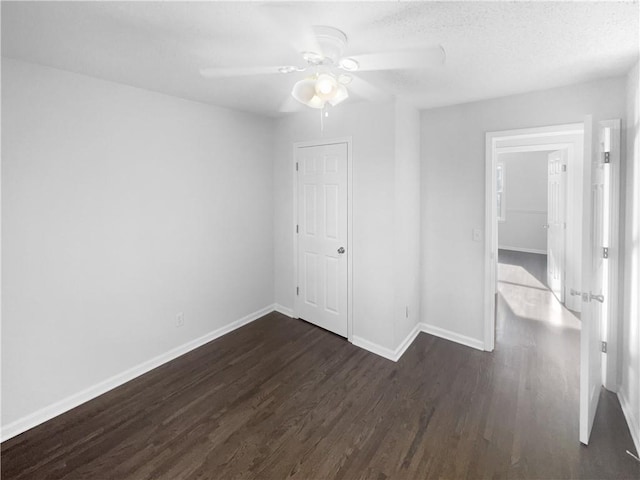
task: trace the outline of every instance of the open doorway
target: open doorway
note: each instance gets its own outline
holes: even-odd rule
[[[574,252],[566,252],[567,226],[575,219],[567,220],[567,178],[569,158],[575,154],[573,143],[515,146],[505,151],[498,150],[496,166],[497,253],[496,342],[506,344],[520,344],[528,341],[540,350],[539,355],[554,355],[566,364],[578,365],[579,359],[578,351],[580,324],[578,312],[573,312],[565,306],[567,280],[567,263],[573,264],[580,259],[571,258]],[[556,350],[556,354],[544,350]]]
[[[516,240],[503,229],[503,246],[512,247],[508,242],[518,242],[532,253],[548,253],[548,233],[544,226],[549,225],[548,212],[549,153],[561,152],[559,168],[566,180],[563,195],[565,201],[562,207],[562,225],[564,252],[563,259],[552,258],[552,262],[558,260],[561,267],[557,272],[561,275],[559,294],[561,302],[569,309],[575,312],[581,312],[582,302],[578,296],[567,294],[581,289],[582,265],[582,229],[584,124],[570,124],[564,125],[487,133],[486,201],[485,248],[485,350],[492,351],[495,345],[496,323],[496,302],[498,290],[498,234],[500,213],[505,213],[511,201],[504,196],[504,212],[498,212],[498,166],[500,157],[508,159],[510,154],[527,155],[537,158],[547,157],[547,164],[544,173],[540,172],[538,182],[547,186],[538,198],[537,207],[532,207],[530,199],[513,209],[522,211],[509,213],[517,217],[515,224],[530,225],[529,238]],[[531,165],[523,165],[520,175],[528,175],[527,170]],[[506,175],[504,179],[503,191],[510,183]]]
[[[531,318],[557,326],[562,325],[575,329],[580,329],[579,312],[571,312],[565,305],[567,289],[567,264],[575,265],[579,260],[571,250],[567,253],[567,207],[567,168],[570,157],[575,155],[573,143],[525,146],[510,148],[508,152],[498,152],[496,168],[496,203],[498,227],[497,298],[498,305],[497,328],[499,333],[510,317]],[[505,315],[508,306],[511,315]]]
[[[499,151],[496,168],[496,190],[498,233],[498,282],[500,282],[500,272],[505,273],[507,269],[499,267],[507,261],[510,265],[518,262],[527,265],[533,270],[531,274],[537,277],[539,282],[551,291],[560,304],[565,304],[566,287],[567,177],[567,166],[569,158],[573,153],[571,144],[549,146],[550,150],[544,150],[545,146],[524,147],[519,151],[512,149],[506,153]]]
[[[580,427],[579,436],[581,443],[588,444],[602,385],[615,391],[617,338],[615,324],[618,235],[617,226],[619,187],[619,120],[593,122],[592,116],[586,116],[585,123],[487,133],[485,283],[485,350],[493,350],[497,338],[501,347],[534,345],[541,348],[543,358],[552,364],[552,370],[546,373],[564,372],[561,380],[552,390],[558,393],[558,387],[570,387],[568,391],[576,393],[575,382],[579,382]],[[508,169],[499,161],[502,155],[545,150],[547,157],[547,222],[543,225],[547,231],[546,261],[533,249],[516,253],[539,256],[525,258],[521,255],[499,255],[499,219],[504,211],[508,213]],[[529,171],[526,182],[519,186],[518,194],[526,193],[536,182]],[[565,307],[582,314],[583,323]],[[607,361],[607,340],[612,344]],[[510,324],[519,325],[519,331],[514,332]],[[579,363],[579,377],[572,374]],[[528,362],[539,357],[527,354]],[[549,365],[543,363],[536,367],[549,369]],[[572,401],[576,395],[570,394],[566,400]]]

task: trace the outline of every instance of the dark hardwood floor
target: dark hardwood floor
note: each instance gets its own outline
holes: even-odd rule
[[[526,308],[539,291],[535,272],[528,277],[526,268],[502,276],[499,307],[496,351],[489,354],[421,333],[397,364],[353,346],[341,338],[306,323],[274,313],[233,332],[69,412],[2,444],[2,479],[168,479],[297,478],[303,479],[468,478],[640,478],[640,466],[624,450],[635,451],[615,395],[603,390],[590,446],[584,448],[578,441],[579,325],[566,320],[546,321]]]

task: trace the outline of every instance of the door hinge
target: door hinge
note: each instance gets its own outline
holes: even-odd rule
[[[603,247],[602,250],[602,258],[607,259],[609,258],[609,251],[608,247]]]
[[[296,233],[299,233],[299,225],[296,225]]]
[[[298,168],[298,163],[297,161],[295,165],[296,171],[298,171],[299,167]]]
[[[610,152],[603,152],[603,163],[608,164],[610,163]]]
[[[565,164],[563,164],[561,168],[562,173],[563,172],[566,172],[567,170],[567,165]]]
[[[296,294],[298,297],[299,293],[299,288],[297,285],[296,290]]]
[[[602,341],[601,344],[601,349],[602,353],[607,353],[607,343],[606,341]]]

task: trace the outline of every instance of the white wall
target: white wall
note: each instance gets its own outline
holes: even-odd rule
[[[293,196],[292,145],[296,142],[352,136],[353,166],[353,342],[390,356],[419,320],[418,280],[419,276],[419,231],[417,222],[419,218],[419,114],[406,105],[392,101],[382,103],[346,103],[331,111],[324,125],[324,134],[320,130],[318,111],[307,111],[280,119],[277,123],[274,169],[275,292],[277,304],[286,309],[292,309],[295,287],[293,261]],[[405,315],[405,306],[409,306],[409,319]],[[402,128],[396,144],[396,130]]]
[[[499,248],[533,251],[546,254],[547,248],[547,230],[543,228],[547,221],[547,212],[548,156],[550,152],[542,151],[534,152],[504,153],[498,155],[498,161],[504,164],[505,191],[504,195],[505,209],[505,221],[498,224],[498,240]]]
[[[627,77],[626,122],[625,134],[626,140],[626,156],[625,167],[622,171],[621,181],[626,191],[621,201],[625,213],[624,222],[624,252],[620,264],[623,268],[624,285],[622,314],[622,323],[619,327],[620,336],[619,387],[618,394],[637,448],[640,452],[640,106],[639,67],[637,63]]]
[[[579,85],[424,111],[421,115],[422,199],[422,283],[421,310],[424,323],[480,342],[484,341],[483,297],[484,247],[483,242],[472,242],[472,229],[484,226],[485,170],[485,132],[583,122],[585,114],[596,113],[599,118],[622,118],[625,114],[625,78],[615,78]]]
[[[394,304],[393,286],[395,257],[389,254],[394,247],[394,234],[392,226],[394,221],[394,129],[395,107],[393,102],[375,104],[363,103],[344,104],[330,111],[330,116],[325,120],[324,135],[320,130],[319,111],[306,111],[279,119],[276,126],[274,172],[275,287],[276,303],[287,308],[292,308],[295,289],[293,261],[293,194],[292,145],[296,142],[352,136],[353,173],[353,297],[354,335],[386,348],[393,348],[393,332]]]
[[[273,303],[272,121],[46,67],[2,59],[2,277],[2,427]],[[175,325],[177,312],[184,312],[186,324],[178,329]]]
[[[395,303],[394,312],[395,322],[394,343],[396,347],[407,337],[420,321],[420,166],[420,114],[417,110],[400,101],[396,103],[395,149],[395,182],[396,200],[395,223],[395,238],[392,254],[395,259]]]

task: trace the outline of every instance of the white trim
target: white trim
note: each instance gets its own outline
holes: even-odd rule
[[[546,250],[527,248],[523,247],[505,246],[500,245],[499,244],[498,249],[520,252],[529,253],[542,254],[547,255],[547,251]]]
[[[636,453],[640,455],[640,425],[639,420],[635,417],[633,409],[626,395],[622,392],[618,392],[617,394],[622,410],[630,431],[632,439],[634,443],[636,449]]]
[[[607,314],[607,337],[602,339],[607,341],[608,354],[603,355],[603,384],[609,391],[618,392],[618,346],[619,342],[618,325],[618,318],[619,305],[621,297],[619,287],[619,261],[621,248],[619,219],[620,213],[621,128],[621,119],[599,121],[600,126],[611,128],[610,160],[609,167],[609,234],[608,245],[609,249],[608,264],[608,298],[606,304],[608,308]]]
[[[505,162],[501,161],[496,161],[496,174],[499,167],[502,171],[502,189],[500,193],[502,194],[501,206],[501,210],[499,213],[496,206],[497,221],[501,223],[506,223],[506,214],[508,210],[506,207],[506,166]],[[497,194],[497,180],[496,178],[496,196]]]
[[[421,331],[421,325],[417,324],[397,348],[394,350],[384,347],[360,337],[354,335],[352,343],[356,346],[392,361],[397,362],[413,342]]]
[[[406,351],[411,345],[421,331],[422,331],[421,324],[416,324],[409,334],[405,338],[401,344],[397,347],[395,351],[396,361],[399,360]]]
[[[347,338],[349,342],[354,343],[353,326],[353,215],[353,169],[352,136],[334,138],[300,142],[294,142],[292,146],[292,161],[291,165],[293,180],[293,217],[292,224],[293,246],[293,259],[294,275],[292,289],[294,293],[294,305],[291,311],[291,318],[298,318],[296,305],[298,300],[295,290],[298,285],[298,237],[295,227],[298,223],[298,178],[296,168],[296,152],[298,148],[302,148],[345,143],[347,147],[347,268]]]
[[[531,145],[526,145],[502,147],[496,147],[496,151],[497,155],[511,153],[534,152],[540,152],[561,150],[569,148],[573,146],[573,143],[569,142],[563,142],[561,143],[546,143]],[[562,132],[562,135],[569,135],[569,132]],[[583,131],[578,132],[572,132],[572,134],[579,134]],[[507,139],[512,141],[512,138]]]
[[[496,202],[494,201],[496,188],[496,177],[495,172],[498,154],[516,151],[534,151],[542,149],[547,149],[554,144],[538,145],[534,142],[530,144],[525,141],[546,137],[579,134],[584,132],[584,123],[571,124],[490,132],[486,132],[485,147],[485,252],[484,291],[484,350],[493,351],[495,344],[495,317],[496,307],[495,303],[497,286],[497,221]],[[523,140],[522,146],[501,146],[499,142]]]
[[[392,361],[397,361],[394,351],[388,348],[384,347],[360,337],[354,335],[352,340],[352,344],[358,347],[385,358]]]
[[[292,309],[276,303],[275,305],[274,303],[274,311],[275,311],[291,318],[295,318]]]
[[[172,349],[98,383],[81,391],[14,421],[1,428],[0,441],[3,442],[74,408],[132,380],[207,343],[262,317],[276,309],[276,305],[269,305],[224,326]]]
[[[431,335],[457,343],[479,350],[485,350],[485,341],[459,334],[455,332],[425,323],[421,323],[421,330],[426,333]]]
[[[421,331],[422,332],[450,341],[479,350],[485,350],[484,345],[484,341],[463,335],[438,327],[424,323],[418,323],[412,330],[398,347],[394,350],[382,346],[358,336],[354,336],[352,343],[356,346],[392,361],[397,362],[411,345]]]

